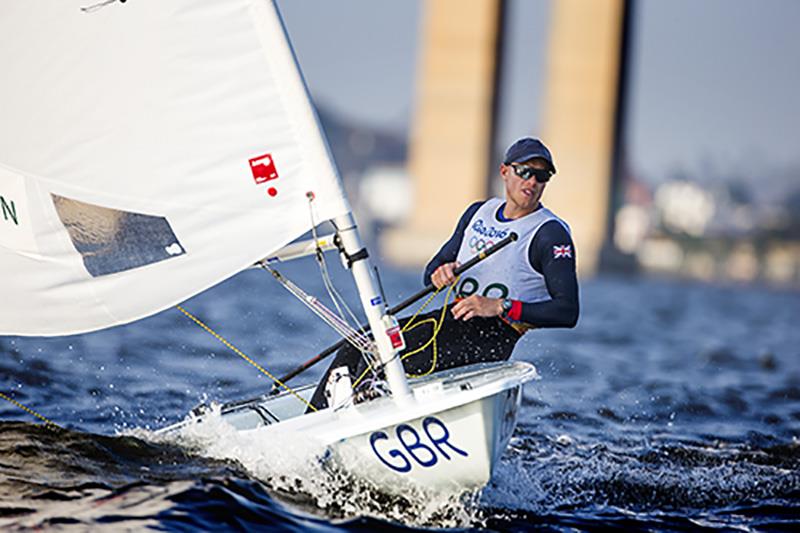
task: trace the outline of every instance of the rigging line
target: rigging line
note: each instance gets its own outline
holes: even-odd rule
[[[359,321],[344,299],[335,287],[332,280],[328,269],[326,260],[322,257],[320,264],[320,268],[324,285],[338,312],[351,328],[360,330],[362,334],[365,333],[358,325]],[[346,314],[341,310],[342,306],[348,314]]]
[[[427,306],[441,289],[437,289],[432,296],[427,299],[420,308],[405,325],[402,331],[407,331],[430,321],[434,321],[434,329],[431,338],[422,346],[412,351],[401,356],[401,361],[424,350],[433,342],[432,364],[431,368],[423,374],[410,376],[413,377],[423,377],[432,373],[435,369],[437,358],[437,348],[436,339],[443,324],[451,295],[454,288],[457,284],[459,277],[449,286],[445,296],[445,302],[442,308],[438,322],[432,317],[424,320],[412,326],[413,322],[425,306]],[[357,386],[371,369],[369,366],[362,373],[353,384],[352,389]],[[373,373],[377,373],[377,368]]]
[[[348,305],[346,301],[337,290],[333,282],[328,269],[327,264],[323,259],[324,269],[323,276],[330,295],[336,297],[349,316],[349,318],[352,322],[351,326],[355,329],[359,328],[358,324],[359,322],[354,313]],[[337,308],[345,320],[347,320],[347,316],[337,307]]]
[[[411,318],[405,325],[402,330],[403,331],[410,329],[413,322],[417,317],[430,303],[439,293],[441,290],[441,288],[437,288],[431,295],[420,307]],[[458,281],[457,277],[454,285]],[[447,305],[445,301],[445,306]],[[449,297],[449,290],[448,295]]]
[[[338,333],[346,338],[350,338],[363,346],[367,347],[369,343],[367,339],[349,326],[341,317],[326,307],[316,298],[305,292],[299,287],[276,270],[266,267],[265,270],[268,270],[278,282],[296,298],[299,300],[324,322],[330,326]]]
[[[262,268],[272,274],[275,279],[294,296],[310,309],[315,314],[344,338],[363,354],[372,354],[376,349],[374,343],[362,333],[354,329],[338,315],[326,307],[316,298],[306,293],[299,287],[290,280],[286,278],[276,270],[268,266],[261,264]]]
[[[317,233],[313,209],[313,203],[315,196],[313,192],[309,191],[306,195],[308,202],[309,214],[312,234],[316,247],[316,258],[320,269],[322,280],[327,292],[340,316],[351,330],[362,337],[366,337],[367,330],[359,325],[359,321],[349,306],[346,301],[336,289],[331,279],[324,254],[319,245],[319,241]],[[374,368],[378,359],[374,352],[378,349],[373,346],[365,348],[360,347],[355,343],[350,341],[353,346],[358,349],[362,357],[367,364],[367,369]],[[347,311],[347,315],[342,312],[342,307]],[[348,321],[348,314],[352,323]],[[348,335],[342,335],[347,339]],[[373,372],[376,377],[378,376]]]
[[[424,377],[434,372],[436,367],[438,354],[437,351],[437,342],[436,338],[438,334],[437,322],[435,318],[431,317],[420,322],[414,325],[411,330],[428,322],[433,322],[434,332],[430,342],[433,342],[431,365],[429,369],[421,374],[409,374],[409,377],[416,378]],[[420,350],[416,350],[404,355],[400,360],[404,360],[409,357],[416,354]],[[425,347],[429,344],[428,342]]]
[[[0,393],[0,397],[11,403],[30,414],[42,420],[45,426],[51,429],[58,430],[64,430],[63,427],[53,422],[47,418],[30,408],[17,401],[1,392]]]
[[[331,280],[326,261],[320,253],[317,258],[324,286],[336,309],[340,316],[346,319],[345,314],[342,310],[341,306],[344,302],[339,296]],[[352,313],[348,308],[348,312],[352,315]]]
[[[314,216],[312,203],[316,196],[311,192],[307,193],[310,222],[312,235],[315,242],[316,250],[316,259],[320,269],[324,285],[336,308],[340,315],[344,315],[336,298],[332,293],[328,274],[326,261],[322,250],[318,243],[318,238],[316,228],[316,224]]]
[[[213,336],[223,344],[256,368],[305,404],[315,412],[317,409],[291,388],[278,379],[256,362],[238,349],[204,323],[181,306],[179,305],[175,307],[196,324]]]
[[[353,323],[347,322],[348,326],[354,331],[362,336],[366,336],[366,330],[358,326],[359,322],[350,308],[335,288],[330,278],[327,269],[325,265],[323,277],[326,280],[325,283],[328,288],[329,295],[338,297]],[[362,358],[367,362],[367,368],[374,368],[374,364],[379,360],[375,353],[377,350],[377,346],[371,351],[360,350]],[[337,308],[341,314],[341,311],[337,305]],[[343,319],[347,320],[346,315]]]
[[[404,331],[412,329],[417,326],[412,326],[414,321],[420,313],[436,296],[442,289],[438,288],[422,305],[401,330]],[[444,317],[444,312],[448,305],[452,292],[457,285],[460,278],[460,275],[455,278],[453,283],[449,286],[445,296],[445,301],[442,309],[442,313],[440,318],[440,322],[443,323]],[[412,353],[416,353],[425,348],[423,347]]]
[[[339,314],[346,320],[346,317],[341,308],[342,306],[346,310],[353,322],[350,326],[354,329],[358,328],[359,321],[348,305],[346,301],[339,293],[336,289],[330,276],[325,257],[318,243],[318,239],[312,203],[315,198],[314,194],[310,192],[307,195],[312,235],[316,244],[316,258],[319,265],[324,285]],[[361,334],[366,333],[362,329]]]

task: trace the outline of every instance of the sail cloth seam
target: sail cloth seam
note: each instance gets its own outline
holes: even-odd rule
[[[260,371],[301,401],[308,407],[314,411],[318,410],[295,391],[280,380],[225,339],[196,317],[181,306],[177,304],[176,308],[196,324],[213,336],[219,341],[238,355],[244,359]]]
[[[53,422],[47,418],[30,408],[17,401],[1,392],[0,393],[0,397],[39,419],[43,421],[43,424],[47,427],[52,430],[64,430],[63,427]]]

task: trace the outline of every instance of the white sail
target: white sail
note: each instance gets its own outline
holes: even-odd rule
[[[0,10],[0,334],[59,335],[84,332],[133,321],[169,307],[225,279],[305,233],[311,226],[307,192],[313,192],[316,223],[350,212],[274,3],[264,0],[129,0],[123,3],[94,0],[2,0]]]

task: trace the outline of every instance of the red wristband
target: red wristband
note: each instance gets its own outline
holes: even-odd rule
[[[512,320],[520,320],[521,316],[522,308],[522,302],[518,300],[512,300],[512,304],[511,308],[507,314],[507,317]]]

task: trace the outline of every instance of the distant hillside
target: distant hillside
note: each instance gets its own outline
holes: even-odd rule
[[[335,159],[344,180],[348,181],[361,176],[366,169],[376,164],[404,164],[407,156],[407,139],[402,135],[351,123],[322,106],[317,105],[317,110]]]

